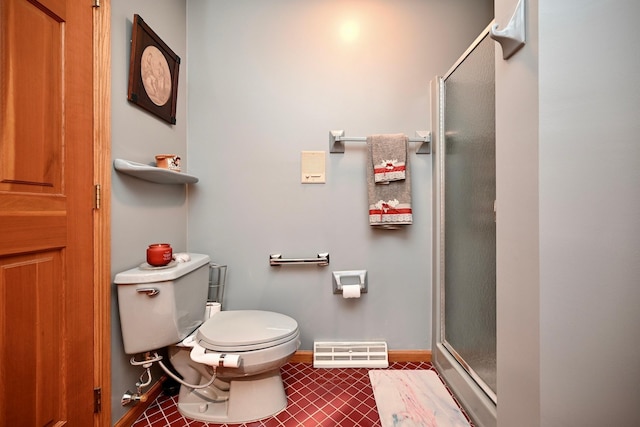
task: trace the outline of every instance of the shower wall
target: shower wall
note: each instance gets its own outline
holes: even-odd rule
[[[637,138],[640,133],[640,57],[636,54],[640,31],[635,18],[640,15],[640,3],[633,0],[576,1],[528,0],[527,5],[527,45],[508,61],[496,60],[497,186],[498,216],[497,244],[498,252],[498,353],[499,425],[530,427],[589,426],[607,425],[630,426],[640,425],[640,363],[640,341],[634,332],[640,323],[640,297],[638,251],[640,244],[640,145]],[[513,11],[515,0],[500,0],[496,2],[496,22],[505,23]],[[603,23],[613,23],[608,30],[599,31]]]

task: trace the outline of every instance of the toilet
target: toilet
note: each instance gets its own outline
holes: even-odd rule
[[[114,281],[117,286],[118,301],[124,349],[127,354],[136,355],[168,347],[170,362],[182,378],[178,401],[178,409],[185,417],[206,422],[225,423],[246,423],[273,416],[286,408],[287,400],[279,370],[299,348],[300,340],[297,322],[289,316],[269,311],[253,310],[220,311],[205,320],[205,314],[209,282],[210,257],[200,254],[188,254],[180,258],[185,262],[173,261],[165,267],[151,267],[146,264],[117,274]],[[171,377],[173,375],[160,360],[159,363]]]

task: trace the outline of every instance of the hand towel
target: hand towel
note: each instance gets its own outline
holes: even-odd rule
[[[381,182],[388,182],[400,180],[404,180],[406,175],[406,163],[408,138],[403,134],[392,134],[386,135],[370,135],[372,147],[372,158],[374,170],[374,179],[376,183]]]
[[[411,191],[410,173],[408,155],[405,160],[405,179],[380,183],[376,183],[374,178],[373,157],[373,137],[367,137],[367,144],[368,158],[366,170],[367,185],[368,189],[369,213],[369,222],[371,226],[389,229],[398,229],[402,226],[412,224]],[[405,138],[405,150],[408,142]]]

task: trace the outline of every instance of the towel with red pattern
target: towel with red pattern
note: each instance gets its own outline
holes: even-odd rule
[[[403,226],[412,224],[411,189],[409,163],[407,154],[408,138],[400,133],[391,135],[374,135],[367,137],[367,143],[368,159],[366,168],[369,206],[369,222],[371,226],[389,229],[397,229]],[[383,161],[386,166],[382,167]]]
[[[394,134],[386,135],[374,135],[370,136],[371,140],[372,153],[371,153],[374,171],[374,182],[378,183],[404,180],[406,175],[407,137],[403,134]]]

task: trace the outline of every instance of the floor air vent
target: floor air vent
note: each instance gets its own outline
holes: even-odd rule
[[[383,341],[377,342],[314,342],[313,364],[314,368],[352,368],[356,367],[373,368],[385,368],[389,367],[388,360],[387,344]]]

